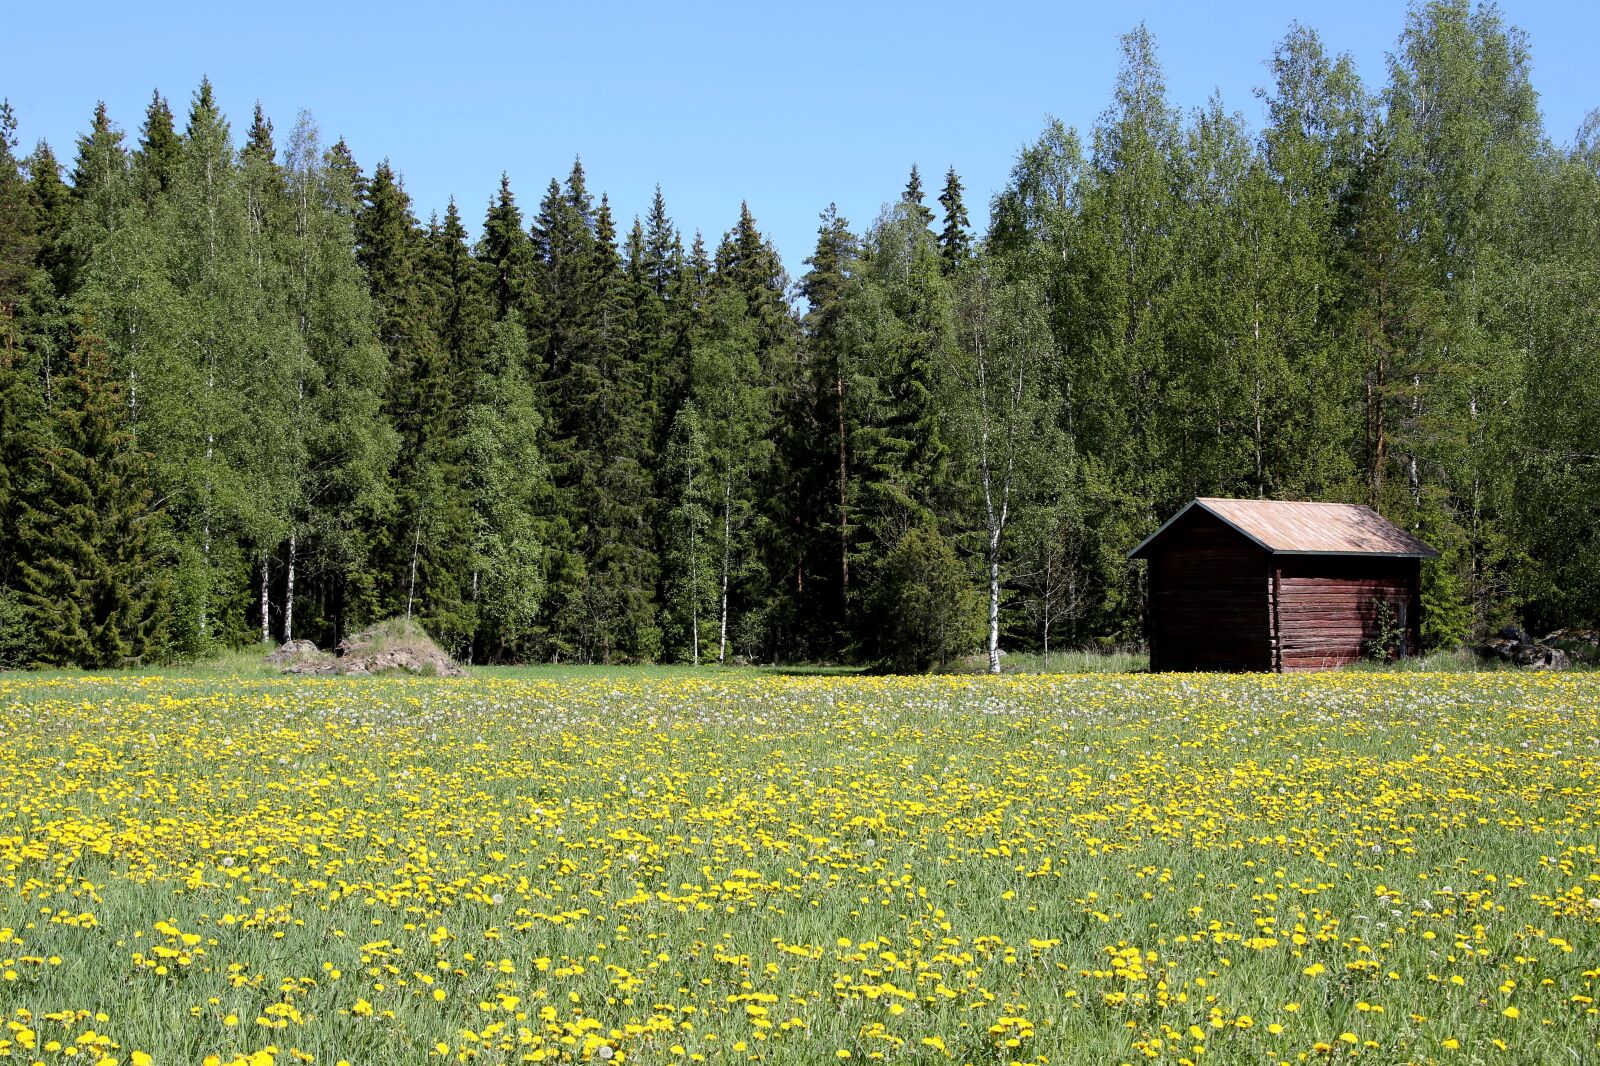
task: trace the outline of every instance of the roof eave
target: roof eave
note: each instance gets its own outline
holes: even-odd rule
[[[1130,560],[1143,557],[1145,548],[1164,534],[1166,530],[1194,508],[1199,508],[1264,551],[1273,552],[1273,548],[1207,504],[1204,498],[1196,498],[1169,519],[1125,556]]]
[[[1430,559],[1439,557],[1439,553],[1431,549],[1410,552],[1388,551],[1326,550],[1297,549],[1267,549],[1271,554],[1294,556],[1330,556],[1368,558]]]
[[[1341,551],[1274,548],[1237,524],[1227,516],[1207,505],[1204,498],[1196,498],[1186,505],[1126,554],[1125,558],[1132,560],[1145,557],[1145,549],[1158,539],[1175,523],[1192,509],[1198,507],[1269,554],[1275,555],[1426,559],[1439,558],[1438,552],[1424,545],[1420,551],[1403,552],[1393,551]]]

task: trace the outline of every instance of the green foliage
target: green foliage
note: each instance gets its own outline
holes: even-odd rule
[[[714,519],[720,498],[715,470],[711,467],[710,444],[695,403],[691,398],[680,408],[674,420],[662,462],[665,510],[663,563],[664,591],[662,599],[663,649],[668,658],[698,665],[703,657],[715,657],[712,632],[718,604],[718,558]]]
[[[169,604],[165,577],[155,550],[164,519],[143,479],[143,460],[122,420],[124,390],[102,343],[84,336],[58,382],[59,401],[49,414],[33,463],[18,525],[19,585],[16,601],[25,612],[32,632],[34,661],[43,665],[118,666],[154,658],[163,653]]]
[[[20,603],[16,594],[10,589],[0,587],[0,670],[12,670],[25,667],[35,662],[39,654],[39,647],[32,620],[26,608]]]
[[[496,323],[488,360],[474,387],[463,430],[463,465],[469,488],[473,533],[471,556],[473,601],[477,615],[477,628],[472,644],[483,643],[495,659],[503,659],[533,635],[545,588],[545,550],[542,533],[541,507],[550,490],[537,440],[542,422],[535,389],[525,368],[528,356],[526,337],[519,323],[509,318]]]
[[[1405,636],[1405,629],[1401,626],[1397,609],[1387,598],[1378,600],[1374,608],[1373,634],[1365,642],[1364,651],[1368,659],[1378,662],[1387,662],[1398,658]]]
[[[1425,651],[1447,650],[1462,645],[1473,636],[1473,615],[1462,570],[1467,561],[1463,549],[1464,535],[1432,509],[1422,511],[1417,533],[1440,552],[1439,558],[1423,560],[1421,568],[1421,640]]]
[[[908,530],[891,546],[876,569],[867,608],[872,621],[868,659],[883,669],[898,673],[920,673],[944,664],[979,643],[983,623],[982,600],[972,584],[967,568],[953,547],[931,527],[919,526]]]

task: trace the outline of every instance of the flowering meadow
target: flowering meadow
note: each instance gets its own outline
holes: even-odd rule
[[[1273,1063],[1576,1063],[1600,1060],[1600,676],[1535,674],[838,678],[714,672],[657,677],[240,680],[0,676],[0,1058],[48,1064],[560,1062]]]

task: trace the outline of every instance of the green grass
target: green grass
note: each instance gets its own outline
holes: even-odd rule
[[[467,679],[7,674],[0,682],[0,1016],[36,1034],[32,1057],[55,1066],[86,1029],[165,1064],[301,1051],[319,1063],[517,1063],[536,1048],[592,1062],[602,1046],[632,1062],[833,1062],[839,1053],[923,1064],[1206,1062],[1547,1063],[1596,1054],[1600,886],[1599,680],[1593,674],[1336,672],[1304,677],[1103,674],[901,678],[792,675],[753,669],[483,669]]]
[[[1048,663],[1040,652],[1011,652],[1002,657],[1001,666],[1003,674],[1079,674],[1144,672],[1148,670],[1148,655],[1140,652],[1111,652],[1076,650],[1052,651]],[[968,657],[947,669],[951,673],[983,673],[988,671],[988,658],[981,654]]]

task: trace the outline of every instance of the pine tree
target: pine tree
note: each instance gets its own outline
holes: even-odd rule
[[[106,667],[150,660],[163,652],[168,608],[163,566],[156,555],[164,520],[143,477],[142,460],[125,425],[122,386],[104,346],[85,335],[57,383],[57,401],[48,414],[44,441],[34,457],[31,481],[18,525],[18,541],[22,557],[19,603],[28,614],[37,640],[36,658],[40,664]]]

